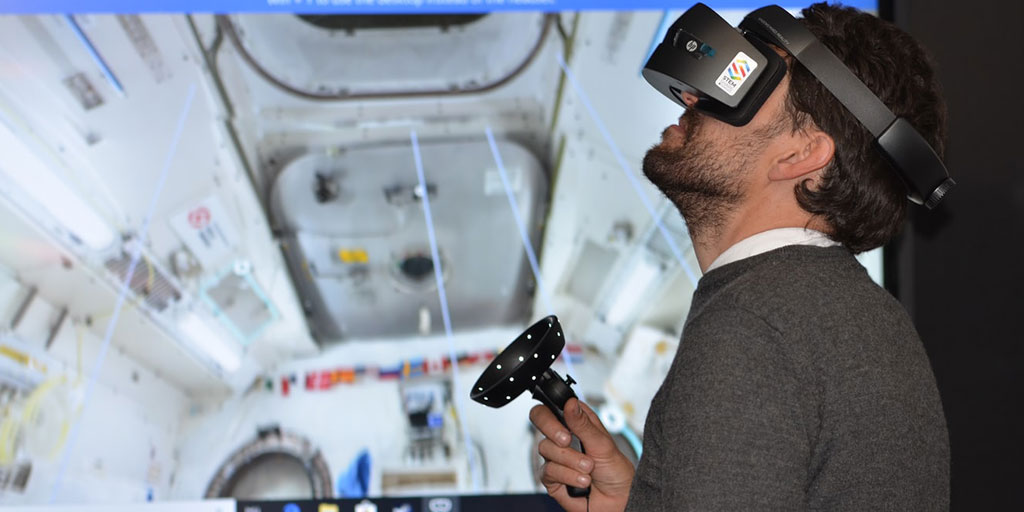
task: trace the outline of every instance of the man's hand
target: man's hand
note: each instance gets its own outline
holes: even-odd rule
[[[634,472],[633,464],[619,451],[612,438],[593,411],[586,405],[573,398],[566,402],[564,412],[566,422],[586,450],[586,455],[569,448],[571,440],[570,433],[547,407],[542,405],[535,406],[530,413],[531,422],[547,437],[538,444],[539,453],[545,460],[541,480],[550,495],[568,512],[588,512],[587,498],[570,498],[565,486],[584,487],[591,486],[589,512],[620,512],[625,509]]]

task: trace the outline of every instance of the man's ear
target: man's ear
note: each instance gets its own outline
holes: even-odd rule
[[[768,176],[771,181],[787,181],[799,179],[814,178],[813,174],[825,168],[831,161],[834,156],[835,147],[833,138],[821,130],[813,129],[806,132],[798,132],[785,152],[779,155],[771,169]]]

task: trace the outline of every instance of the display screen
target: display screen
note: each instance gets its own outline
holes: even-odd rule
[[[686,224],[671,201],[647,180],[640,166],[646,153],[683,111],[645,83],[640,70],[673,21],[694,2],[546,0],[158,0],[0,0],[0,281],[0,370],[0,506],[47,505],[62,510],[199,510],[185,503],[206,503],[210,512],[445,512],[559,510],[540,483],[541,465],[528,393],[497,410],[470,401],[470,386],[496,354],[532,322],[551,314],[559,316],[567,341],[553,368],[577,381],[575,392],[595,409],[631,462],[640,460],[646,411],[673,359],[701,271]],[[733,25],[760,3],[726,0],[706,2]],[[861,260],[879,280],[881,256],[873,252]],[[873,12],[873,0],[846,3]],[[795,14],[809,2],[783,3]]]

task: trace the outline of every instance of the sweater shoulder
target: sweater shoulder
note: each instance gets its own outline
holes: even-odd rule
[[[865,322],[883,320],[910,326],[909,317],[899,302],[870,278],[866,271],[853,256],[841,248],[823,248],[802,246],[784,248],[753,258],[743,267],[721,269],[733,271],[733,275],[713,276],[717,281],[711,283],[705,297],[701,297],[696,301],[707,310],[705,314],[716,315],[715,311],[721,308],[744,310],[761,319],[773,328],[786,333],[797,327],[839,325],[851,327]],[[698,294],[704,292],[698,287]]]

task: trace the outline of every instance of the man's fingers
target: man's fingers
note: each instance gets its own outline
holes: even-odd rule
[[[567,485],[577,487],[586,487],[590,485],[591,481],[590,476],[573,469],[554,462],[548,461],[542,467],[541,481],[550,492],[557,491],[557,485]]]
[[[574,398],[566,402],[563,413],[569,428],[567,429],[546,406],[538,405],[532,408],[530,412],[530,418],[533,424],[549,439],[555,442],[559,447],[568,447],[571,441],[569,429],[578,437],[588,452],[596,456],[608,455],[618,450],[610,435],[601,423],[598,417],[590,407]]]
[[[559,446],[549,439],[544,439],[539,443],[538,450],[541,456],[547,461],[556,463],[570,468],[574,468],[581,473],[589,474],[593,470],[594,466],[593,460],[577,451],[569,448]]]
[[[551,411],[545,405],[537,405],[532,408],[529,415],[531,421],[545,437],[554,441],[559,445],[565,447],[569,446],[571,439],[570,435],[568,431]]]
[[[587,512],[593,503],[594,496],[598,496],[600,504],[595,510],[623,510],[633,475],[633,467],[617,448],[613,440],[593,410],[575,399],[570,399],[566,404],[563,412],[568,428],[544,405],[535,406],[530,413],[531,422],[547,437],[538,443],[538,450],[545,460],[540,477],[541,482],[549,493],[567,512]],[[596,491],[589,500],[569,497],[566,486],[587,487],[592,485]],[[586,450],[585,454],[569,446],[571,440],[570,431],[577,436]]]

